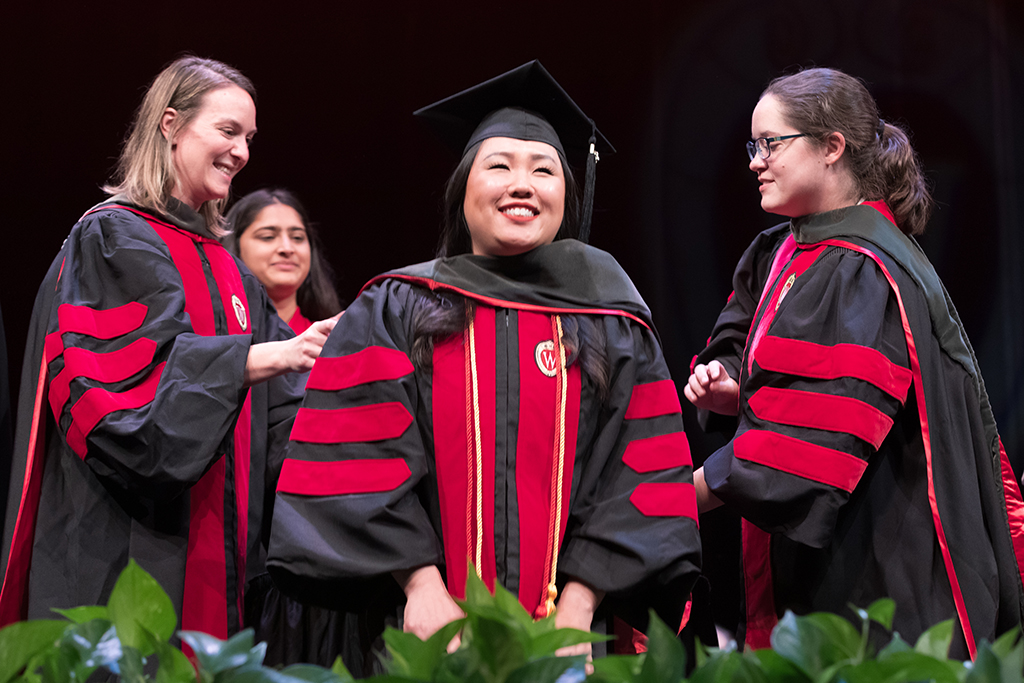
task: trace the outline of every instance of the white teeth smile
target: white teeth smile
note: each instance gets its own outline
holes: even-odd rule
[[[221,172],[227,175],[231,175],[231,172],[229,168],[224,166],[215,164],[215,168]]]
[[[531,217],[535,215],[534,211],[528,208],[522,207],[513,207],[504,210],[503,213],[513,216],[527,217]]]

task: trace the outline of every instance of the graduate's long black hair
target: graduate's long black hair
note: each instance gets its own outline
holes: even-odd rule
[[[467,325],[468,302],[464,297],[450,292],[423,294],[413,313],[413,335],[412,360],[417,367],[429,367],[432,361],[434,342],[461,334]],[[609,370],[606,346],[607,338],[599,319],[586,315],[562,314],[563,343],[567,353],[567,367],[578,361],[583,372],[593,383],[602,401],[608,394]],[[443,204],[442,232],[437,252],[439,258],[472,253],[472,243],[463,208],[470,170],[482,143],[478,143],[467,150],[446,183]],[[580,215],[580,189],[564,156],[558,153],[565,180],[565,204],[562,223],[554,240],[573,238],[578,235]]]

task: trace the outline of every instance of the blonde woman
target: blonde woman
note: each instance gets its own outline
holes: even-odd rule
[[[119,573],[132,557],[162,583],[181,616],[181,627],[224,637],[239,629],[246,576],[263,567],[261,537],[265,485],[274,481],[269,463],[287,438],[302,390],[298,374],[310,369],[334,321],[318,322],[295,339],[280,321],[256,277],[241,273],[236,261],[215,239],[223,233],[221,211],[233,178],[249,160],[248,145],[256,131],[255,89],[245,76],[221,62],[184,56],[161,71],[145,94],[122,152],[115,182],[105,190],[113,196],[88,211],[72,229],[40,288],[30,329],[4,549],[4,582],[0,602],[0,622],[49,616],[51,608],[104,603]]]

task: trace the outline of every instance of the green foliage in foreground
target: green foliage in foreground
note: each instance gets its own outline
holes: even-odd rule
[[[799,617],[788,612],[771,634],[771,649],[740,654],[734,647],[699,651],[697,665],[689,679],[684,679],[685,653],[675,634],[652,614],[647,654],[634,656],[611,656],[595,661],[588,676],[585,656],[555,657],[557,649],[604,638],[572,629],[555,629],[553,617],[534,622],[513,596],[499,586],[493,596],[471,571],[466,600],[460,604],[468,616],[452,623],[426,641],[390,628],[384,636],[391,657],[385,662],[388,674],[370,679],[379,683],[444,683],[462,681],[478,683],[668,683],[896,683],[933,680],[939,683],[1024,683],[1024,643],[1015,629],[992,644],[981,642],[974,664],[946,658],[954,630],[951,620],[932,627],[911,646],[895,633],[881,650],[874,652],[867,632],[872,621],[891,631],[894,603],[882,599],[866,609],[853,608],[860,623],[856,626],[834,614],[820,613]],[[267,645],[254,643],[251,629],[223,641],[197,632],[177,632],[194,653],[195,666],[171,641],[178,623],[169,598],[153,578],[132,561],[120,576],[107,605],[56,610],[64,619],[19,622],[0,630],[0,682],[59,683],[85,681],[93,672],[114,674],[131,683],[346,683],[354,680],[339,659],[331,670],[309,665],[296,665],[278,670],[262,666]],[[459,630],[462,634],[461,646],[450,655],[445,648]]]

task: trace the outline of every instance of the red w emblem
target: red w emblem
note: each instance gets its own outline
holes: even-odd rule
[[[555,350],[554,342],[550,340],[546,340],[537,344],[535,351],[535,360],[538,367],[543,374],[549,377],[555,377],[558,369],[558,355]]]

